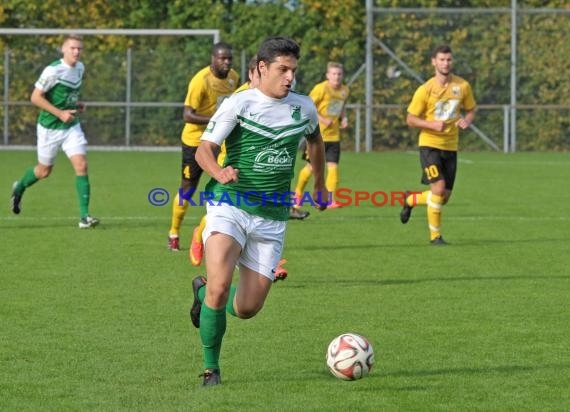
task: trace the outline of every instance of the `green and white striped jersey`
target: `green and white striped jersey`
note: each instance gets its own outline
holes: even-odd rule
[[[36,88],[42,90],[47,100],[56,107],[63,110],[76,109],[85,68],[81,62],[77,62],[75,66],[69,66],[62,59],[58,59],[45,68],[35,84]],[[72,122],[65,123],[55,116],[45,110],[41,110],[38,119],[38,123],[44,127],[50,129],[67,129],[79,123],[79,118],[76,116]]]
[[[212,178],[206,186],[206,192],[213,195],[213,204],[227,203],[258,216],[270,219],[284,221],[288,220],[291,194],[290,184],[293,177],[297,150],[300,140],[305,136],[313,136],[318,130],[318,118],[316,108],[312,100],[307,96],[291,92],[286,97],[279,99],[268,97],[257,89],[250,89],[235,94],[225,100],[211,119],[201,139],[221,145],[225,141],[227,153],[223,166],[230,165],[239,170],[238,182],[230,184],[221,184]]]

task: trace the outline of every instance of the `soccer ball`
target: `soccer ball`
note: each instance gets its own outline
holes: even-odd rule
[[[355,333],[346,333],[336,337],[328,346],[326,357],[326,363],[331,373],[336,377],[343,380],[356,380],[367,376],[371,369],[374,363],[374,353],[371,345],[366,338]]]

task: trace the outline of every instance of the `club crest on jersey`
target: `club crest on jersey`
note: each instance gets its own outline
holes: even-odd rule
[[[290,170],[293,165],[293,159],[285,149],[278,150],[273,148],[269,148],[261,151],[256,157],[253,168],[254,171],[259,172],[272,174],[281,172],[285,170]]]
[[[460,87],[458,86],[453,86],[451,91],[453,96],[459,96],[460,92]]]
[[[210,134],[213,130],[215,126],[216,122],[214,121],[209,121],[205,130],[206,132],[210,132]]]
[[[301,118],[301,106],[297,105],[292,105],[290,106],[291,112],[291,116],[294,120],[299,121]]]

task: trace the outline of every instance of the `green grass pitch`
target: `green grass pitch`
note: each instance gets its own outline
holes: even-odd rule
[[[461,153],[454,197],[443,211],[443,233],[450,246],[429,246],[425,209],[416,208],[408,225],[399,223],[399,207],[375,207],[370,203],[323,212],[312,211],[309,220],[289,222],[284,257],[288,259],[289,279],[275,284],[262,311],[250,321],[229,318],[221,359],[223,385],[205,390],[200,387],[202,366],[199,335],[188,320],[192,278],[204,269],[191,267],[186,254],[191,233],[204,208],[190,208],[181,235],[182,253],[172,253],[165,249],[171,206],[153,207],[146,198],[151,188],[162,187],[174,193],[178,185],[180,153],[90,152],[91,212],[102,220],[100,228],[79,231],[73,172],[65,157],[59,156],[52,176],[31,188],[24,196],[21,216],[12,215],[8,207],[11,185],[35,159],[35,152],[0,151],[0,181],[5,205],[0,212],[0,411],[120,410],[147,411],[553,411],[570,410],[570,311],[570,161],[568,153]],[[417,153],[342,153],[340,186],[361,191],[397,191],[420,188]],[[352,383],[334,379],[324,366],[327,344],[338,334],[353,331],[368,337],[375,350],[376,363],[369,377]]]

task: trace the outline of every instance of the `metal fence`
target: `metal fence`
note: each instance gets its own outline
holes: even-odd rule
[[[522,84],[535,76],[546,76],[542,69],[535,73],[529,69],[534,63],[532,40],[517,30],[517,22],[537,30],[547,30],[548,25],[541,22],[546,17],[553,17],[561,27],[570,27],[570,9],[518,9],[514,0],[511,8],[456,8],[450,9],[384,8],[374,7],[371,0],[366,0],[368,26],[366,60],[357,73],[347,73],[354,90],[348,109],[350,128],[343,132],[343,149],[359,151],[408,149],[416,145],[417,131],[409,129],[405,123],[407,103],[420,81],[433,75],[427,55],[418,53],[420,46],[435,39],[465,45],[453,50],[457,63],[456,71],[474,85],[479,108],[474,127],[460,136],[463,149],[511,152],[518,150],[570,150],[570,90],[567,80],[570,76],[570,66],[565,58],[556,69],[557,75],[566,81],[554,86],[560,88],[554,99],[545,100],[538,91],[521,96]],[[88,110],[82,116],[82,124],[91,146],[110,146],[120,148],[178,146],[182,127],[182,109],[189,78],[208,61],[212,41],[219,40],[219,32],[214,30],[68,30],[86,36],[87,47],[85,51],[86,80],[82,93],[87,99]],[[3,100],[0,110],[2,147],[35,146],[35,120],[38,110],[29,101],[33,83],[47,62],[46,56],[58,57],[56,47],[43,42],[44,36],[65,34],[66,30],[48,29],[0,29],[1,36],[30,36],[29,49],[4,48],[0,74],[3,80],[0,89]],[[170,37],[165,48],[140,46],[135,39],[120,51],[92,53],[100,36]],[[457,31],[479,24],[483,19],[493,34],[504,41],[491,51],[482,46],[487,40],[485,32],[466,32],[466,39],[455,39]],[[549,46],[562,56],[570,55],[570,30],[554,37]],[[476,70],[476,61],[494,52],[497,56],[493,67]],[[235,65],[244,77],[248,56],[237,53]],[[400,30],[396,20],[412,20],[407,30]],[[183,42],[175,41],[180,36],[185,37]],[[108,79],[102,85],[100,78]]]

